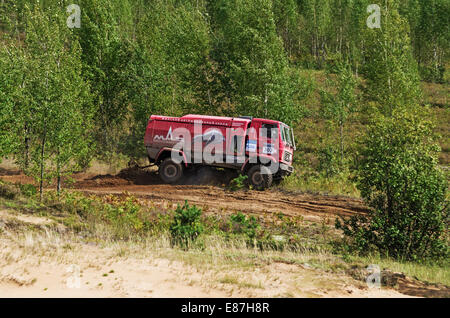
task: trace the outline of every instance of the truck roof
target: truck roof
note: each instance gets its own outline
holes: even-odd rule
[[[182,116],[181,118],[201,119],[218,120],[235,120],[238,118],[219,116],[201,115],[191,114],[187,114],[189,115]]]
[[[157,120],[167,121],[182,122],[188,122],[193,123],[194,121],[201,120],[205,124],[220,125],[227,126],[231,126],[233,122],[236,123],[248,123],[252,121],[252,120],[275,124],[280,123],[279,121],[267,119],[259,118],[254,118],[252,119],[244,117],[235,117],[215,116],[205,115],[190,114],[180,117],[176,117],[156,115],[152,115],[150,119]]]
[[[205,124],[216,125],[227,126],[231,127],[235,123],[246,124],[252,121],[249,119],[230,117],[215,116],[201,115],[190,114],[180,117],[163,116],[157,115],[152,115],[150,119],[163,121],[184,122],[193,123],[196,121],[201,121]]]

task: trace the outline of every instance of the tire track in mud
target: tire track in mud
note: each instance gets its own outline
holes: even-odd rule
[[[364,213],[368,210],[360,199],[295,193],[284,193],[278,190],[256,191],[246,191],[230,192],[223,188],[215,186],[169,185],[162,184],[160,185],[121,185],[117,187],[98,187],[78,188],[77,190],[90,194],[103,195],[113,194],[117,196],[126,192],[142,199],[160,203],[163,202],[182,203],[186,200],[191,204],[203,207],[208,207],[209,212],[225,213],[229,212],[240,211],[247,213],[263,215],[281,213],[290,216],[303,216],[306,220],[317,221],[323,218],[334,218],[338,216],[346,216]]]
[[[368,211],[361,199],[338,196],[311,194],[273,189],[264,191],[246,190],[231,192],[225,186],[234,176],[226,172],[218,172],[214,174],[207,174],[209,185],[197,181],[206,179],[194,173],[188,176],[186,184],[170,185],[162,183],[155,171],[147,171],[134,168],[126,168],[116,175],[89,175],[81,172],[72,176],[77,181],[72,185],[68,185],[71,189],[89,194],[93,194],[102,196],[111,194],[118,195],[129,193],[141,199],[151,201],[158,206],[168,206],[178,203],[182,204],[186,200],[190,203],[204,208],[205,213],[228,214],[238,211],[245,213],[266,216],[272,216],[279,213],[289,216],[303,216],[305,220],[320,221],[324,218],[333,219],[338,216],[347,216],[364,213]],[[10,182],[28,183],[32,182],[20,173],[13,174],[1,174],[0,178]]]

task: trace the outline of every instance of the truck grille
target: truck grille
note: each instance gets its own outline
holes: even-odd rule
[[[283,160],[287,162],[290,162],[291,160],[291,153],[285,151],[283,155]]]

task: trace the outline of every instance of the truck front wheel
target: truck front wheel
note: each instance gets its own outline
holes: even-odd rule
[[[170,158],[165,158],[159,167],[159,174],[162,181],[166,183],[175,183],[181,179],[183,175],[183,167],[181,163],[178,163],[174,161]]]
[[[261,165],[255,165],[249,169],[248,174],[247,172],[248,177],[248,181],[251,186],[255,189],[259,190],[263,190],[270,187],[272,184],[273,180],[273,176],[270,172],[269,168],[265,166]]]

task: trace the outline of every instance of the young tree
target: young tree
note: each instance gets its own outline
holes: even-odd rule
[[[16,65],[16,57],[14,54],[15,50],[11,50],[9,43],[2,43],[0,46],[0,68],[3,72],[0,72],[0,149],[0,158],[9,155],[17,149],[18,145],[15,133],[16,123],[16,119],[14,115],[14,100],[13,96],[17,95],[18,93],[20,74],[14,66]]]
[[[342,167],[344,156],[344,127],[349,117],[350,116],[357,111],[356,96],[355,92],[358,82],[354,77],[349,65],[343,64],[339,64],[337,70],[336,79],[328,82],[328,90],[322,90],[321,93],[322,114],[325,118],[330,119],[338,125],[339,129],[340,161]],[[334,93],[330,90],[335,90],[335,93]]]
[[[287,53],[290,58],[294,58],[298,53],[298,42],[296,38],[298,37],[300,32],[299,27],[298,5],[295,0],[273,0],[273,10],[278,34],[283,40],[284,46]]]
[[[294,91],[290,85],[288,63],[281,38],[277,35],[271,0],[258,0],[252,1],[234,0],[232,1],[219,1],[215,3],[213,9],[213,28],[216,40],[213,55],[218,64],[221,83],[228,101],[230,114],[246,114],[283,120],[289,122],[298,118],[298,111],[293,104],[291,95]]]
[[[128,9],[127,1],[115,2],[104,0],[84,0],[79,3],[81,10],[81,28],[73,31],[78,35],[82,51],[83,73],[85,80],[89,83],[91,91],[94,96],[94,104],[96,108],[94,133],[97,144],[96,151],[98,156],[111,162],[113,154],[119,151],[118,143],[126,130],[125,124],[129,111],[133,86],[129,76],[131,69],[130,62],[134,53],[132,44],[129,39],[131,30],[131,19],[125,15],[131,13]]]
[[[214,97],[208,78],[210,69],[208,57],[210,49],[209,28],[209,23],[204,14],[205,9],[201,1],[188,1],[181,3],[177,1],[155,1],[147,5],[139,4],[136,9],[139,13],[140,24],[136,26],[134,32],[137,41],[133,45],[133,53],[130,57],[130,68],[128,74],[133,88],[130,92],[132,116],[131,133],[124,142],[124,149],[127,154],[135,158],[143,157],[145,153],[143,138],[149,116],[153,113],[165,114],[174,116],[192,112],[217,114],[218,110],[213,107]]]
[[[0,116],[9,119],[7,125],[10,136],[9,140],[16,140],[16,142],[8,142],[10,146],[9,152],[13,153],[17,161],[23,166],[27,166],[29,160],[29,169],[25,169],[25,173],[33,176],[39,183],[42,198],[44,181],[56,176],[59,191],[62,172],[71,172],[78,165],[80,157],[87,152],[88,140],[91,118],[88,89],[81,76],[82,69],[80,57],[81,53],[79,45],[67,27],[63,15],[57,11],[43,11],[38,7],[32,10],[26,8],[25,16],[26,20],[26,38],[14,45],[10,45],[7,59],[1,59],[11,71],[7,76],[6,105],[2,112],[6,112],[6,116]],[[6,94],[0,94],[3,100]],[[17,88],[11,87],[12,83]]]
[[[365,93],[367,100],[376,104],[379,111],[388,116],[392,113],[395,108],[405,105],[416,105],[420,99],[421,95],[417,65],[413,57],[411,47],[409,35],[409,28],[405,19],[399,15],[397,2],[390,0],[385,0],[381,5],[381,28],[366,29],[367,43],[365,60],[364,75],[366,80]]]
[[[449,215],[448,205],[445,201],[447,181],[442,171],[438,168],[437,155],[440,149],[433,141],[431,123],[423,120],[424,114],[418,111],[412,112],[408,107],[394,109],[390,117],[379,116],[365,134],[357,168],[357,186],[371,210],[367,216],[356,216],[336,222],[337,228],[343,229],[345,235],[356,249],[365,254],[374,249],[387,256],[410,260],[421,260],[427,257],[448,257],[448,242],[445,236]]]

